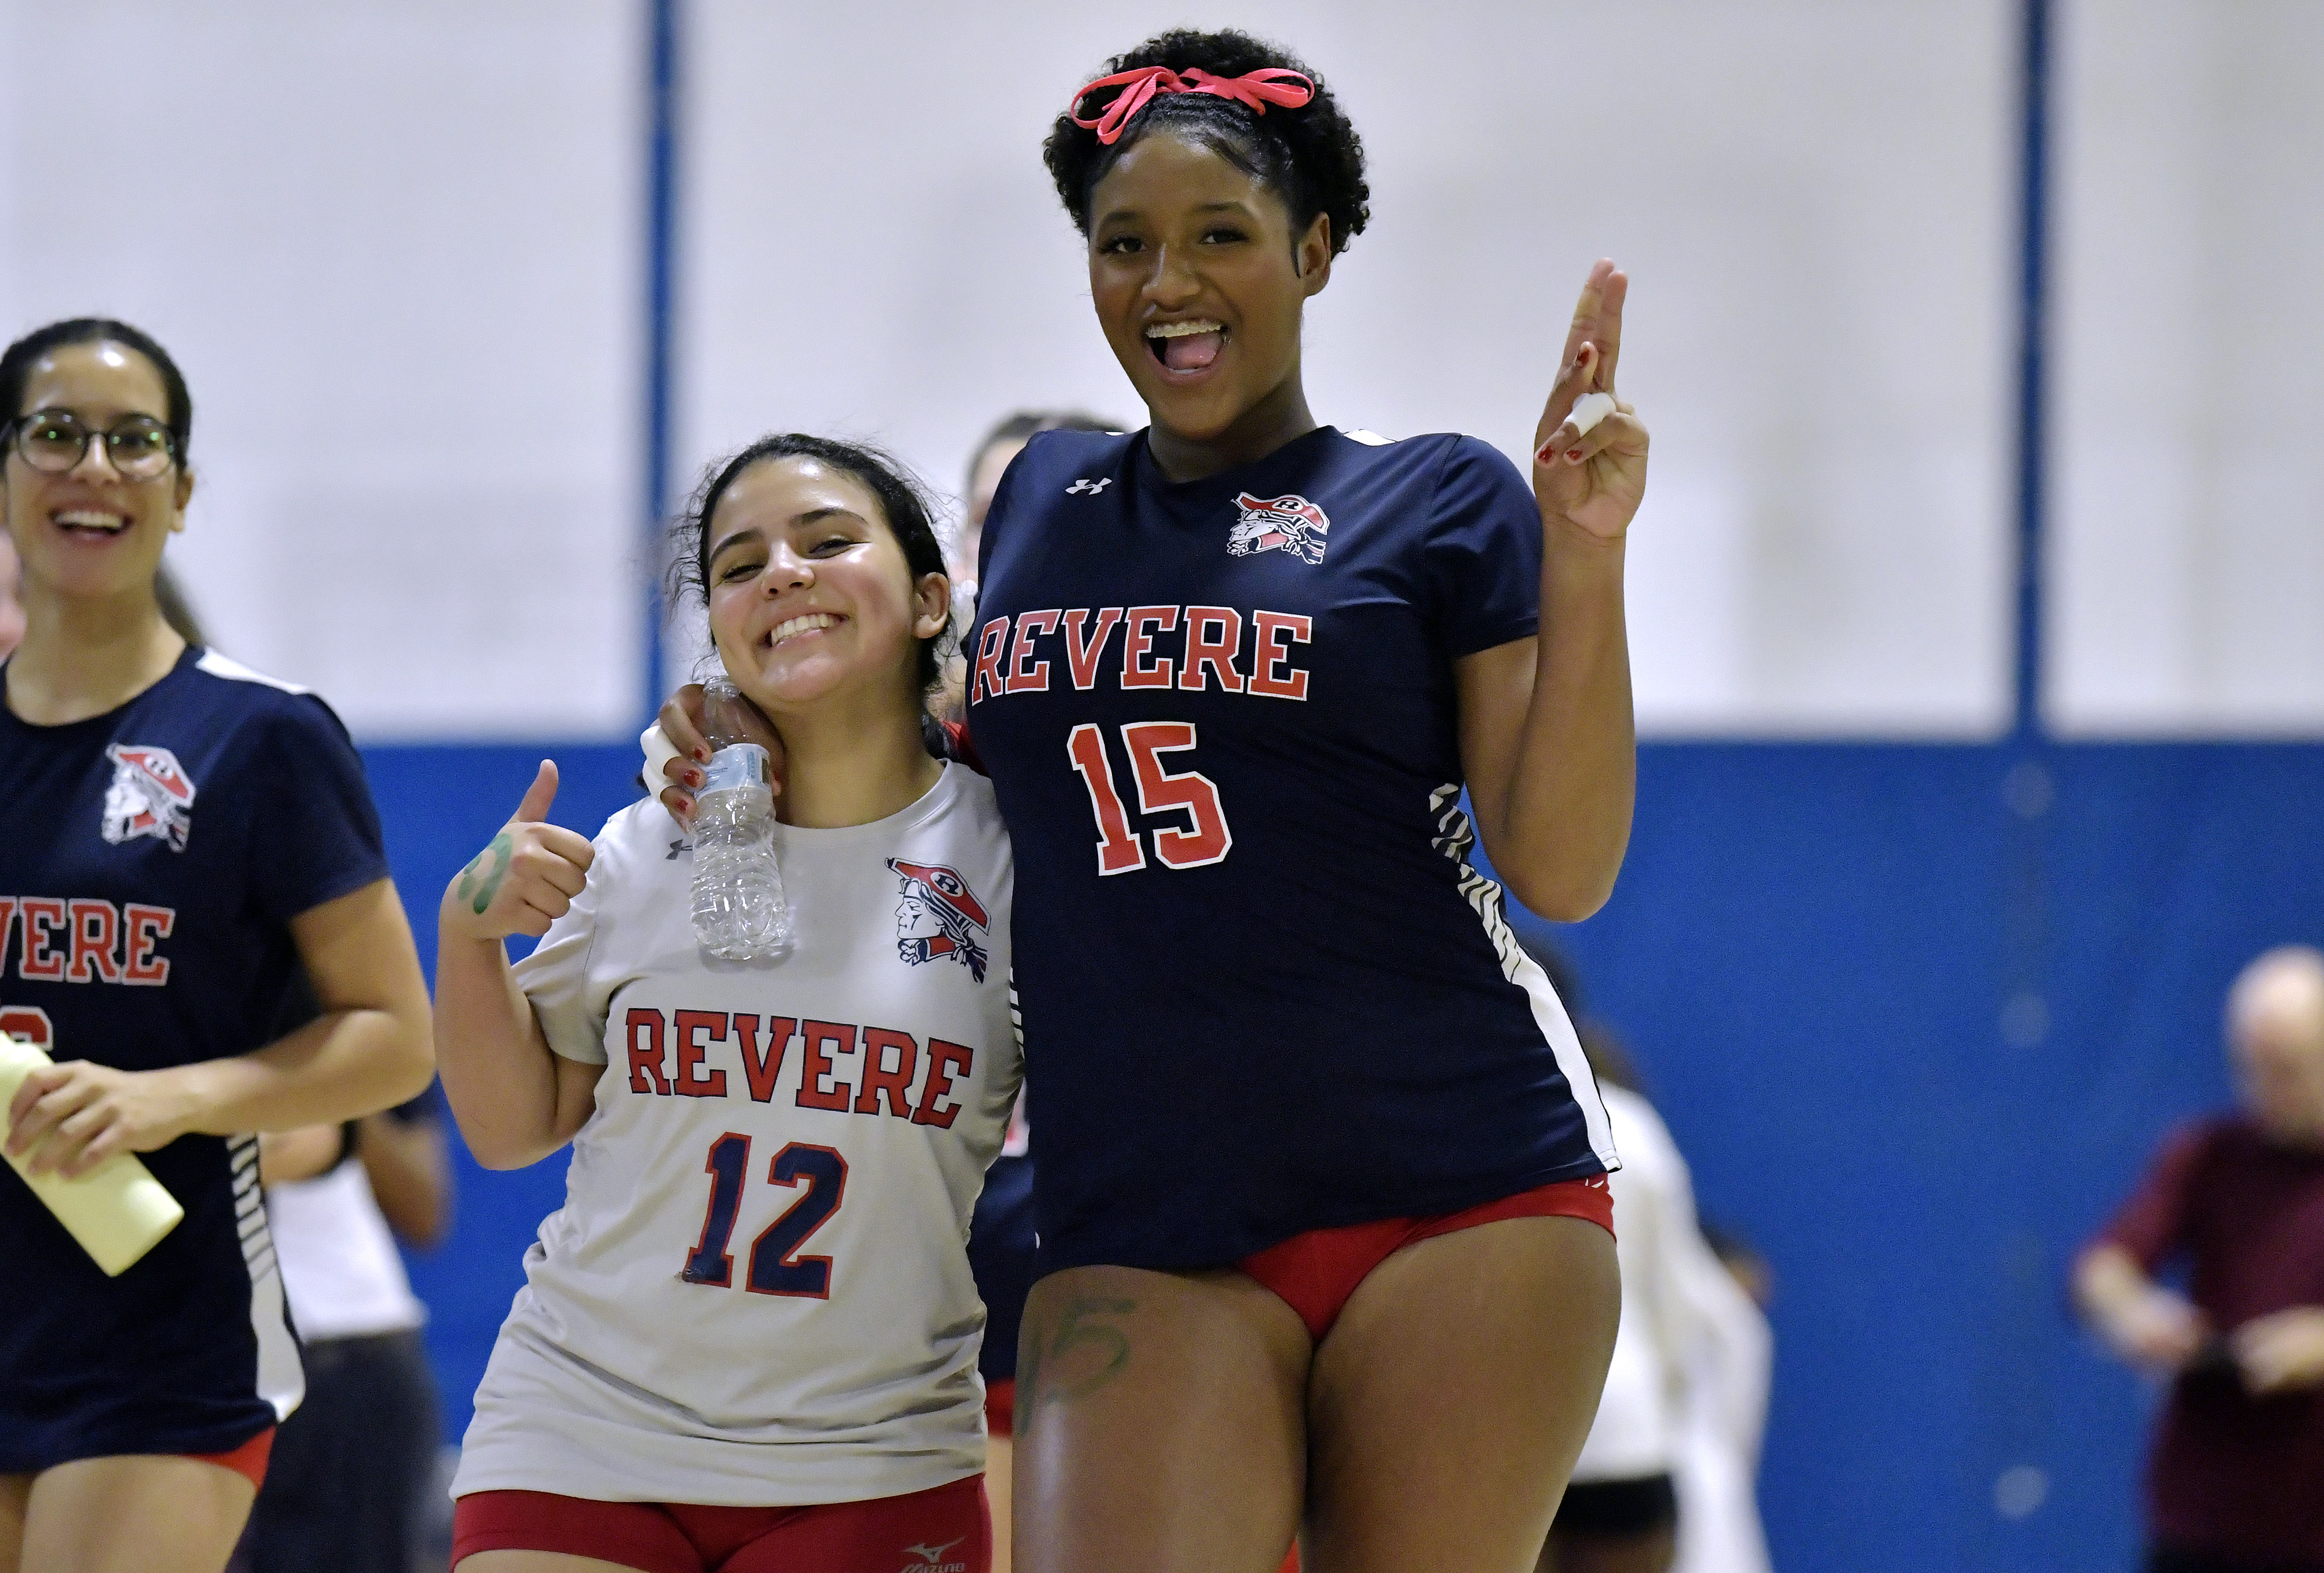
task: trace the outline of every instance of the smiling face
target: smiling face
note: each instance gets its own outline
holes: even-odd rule
[[[1093,302],[1108,341],[1158,427],[1195,443],[1218,440],[1255,411],[1286,394],[1297,397],[1301,318],[1305,302],[1328,282],[1331,256],[1328,220],[1321,215],[1296,236],[1278,193],[1209,147],[1167,130],[1142,137],[1116,161],[1092,190],[1089,264]]]
[[[810,458],[792,457],[755,463],[727,485],[708,523],[707,594],[711,628],[720,656],[737,688],[776,718],[836,697],[874,697],[918,707],[918,641],[940,634],[949,616],[949,581],[939,572],[915,578],[875,495],[855,477]]]
[[[64,475],[34,469],[12,441],[0,466],[0,504],[27,584],[69,597],[106,598],[151,586],[169,535],[182,530],[193,480],[178,463],[148,480],[128,480],[115,470],[99,442]],[[32,367],[20,410],[0,412],[7,419],[50,409],[72,412],[85,428],[102,430],[136,414],[167,421],[169,403],[161,374],[140,352],[115,342],[63,345],[42,356]]]

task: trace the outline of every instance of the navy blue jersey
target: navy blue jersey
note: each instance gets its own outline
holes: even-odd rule
[[[319,699],[191,648],[165,678],[117,710],[69,725],[36,727],[0,708],[0,1028],[34,1038],[60,1060],[85,1059],[142,1072],[263,1048],[299,1016],[300,969],[288,924],[294,916],[387,875],[380,829],[357,755],[338,720]],[[186,1210],[184,1221],[118,1279],[107,1279],[10,1168],[0,1176],[0,1474],[33,1472],[78,1457],[227,1451],[273,1423],[297,1402],[303,1385],[257,1186],[255,1138],[189,1134],[142,1159]]]
[[[977,1368],[987,1382],[1014,1379],[1024,1306],[1036,1277],[1036,1235],[1033,1213],[1034,1161],[1029,1154],[1001,1157],[988,1169],[973,1215],[968,1243],[970,1263],[987,1319]]]
[[[984,528],[978,626],[971,647],[970,724],[1017,849],[1016,958],[1028,1077],[1044,1106],[1036,1196],[1044,1269],[1102,1263],[1167,1268],[1231,1263],[1305,1230],[1452,1211],[1614,1164],[1603,1112],[1565,1012],[1506,925],[1500,888],[1471,869],[1457,736],[1455,661],[1536,632],[1542,531],[1532,494],[1506,459],[1477,440],[1438,435],[1392,443],[1323,428],[1254,464],[1182,485],[1160,475],[1141,435],[1041,433],[1007,472]]]

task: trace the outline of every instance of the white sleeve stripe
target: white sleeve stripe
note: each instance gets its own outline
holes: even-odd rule
[[[1534,1018],[1549,1046],[1580,1109],[1591,1148],[1609,1172],[1621,1168],[1605,1108],[1575,1029],[1545,973],[1521,948],[1503,911],[1504,891],[1499,884],[1479,873],[1468,860],[1476,838],[1472,825],[1459,805],[1460,784],[1449,783],[1431,793],[1430,810],[1438,827],[1433,847],[1459,866],[1459,887],[1494,945],[1505,978],[1526,991]]]
[[[256,1194],[236,1199],[236,1211],[245,1221],[242,1232],[244,1252],[252,1286],[249,1315],[257,1346],[255,1395],[270,1403],[279,1420],[286,1420],[303,1400],[306,1386],[300,1354],[288,1320],[285,1294],[262,1200]],[[238,1167],[244,1160],[255,1163],[259,1141],[254,1134],[229,1139],[229,1161]]]
[[[261,673],[213,650],[207,650],[196,664],[198,670],[220,679],[256,683],[295,695],[303,695],[312,691],[306,687]]]

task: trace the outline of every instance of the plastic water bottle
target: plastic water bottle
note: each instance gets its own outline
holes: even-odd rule
[[[742,741],[741,696],[723,676],[706,685],[705,735],[714,750],[703,787],[696,794],[691,830],[693,843],[692,923],[698,944],[711,954],[732,962],[770,959],[788,947],[794,935],[773,842],[774,812],[769,754],[761,745]]]
[[[12,1156],[7,1161],[107,1276],[117,1276],[144,1255],[184,1217],[182,1208],[134,1154],[122,1152],[85,1175],[69,1180],[53,1170],[37,1177],[26,1170],[26,1160]],[[0,1034],[0,1110],[12,1100],[27,1074],[53,1065],[49,1054],[20,1035]]]

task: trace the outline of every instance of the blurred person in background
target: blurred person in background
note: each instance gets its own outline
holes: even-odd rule
[[[1770,1560],[1757,1501],[1757,1482],[1773,1374],[1774,1344],[1766,1313],[1773,1296],[1774,1275],[1767,1261],[1733,1231],[1702,1223],[1704,1242],[1741,1295],[1740,1302],[1726,1298],[1714,1283],[1706,1292],[1711,1336],[1697,1344],[1681,1419],[1673,1471],[1680,1508],[1674,1573],[1769,1573]]]
[[[962,522],[948,555],[947,565],[952,576],[955,629],[973,627],[982,527],[1004,472],[1034,435],[1049,430],[1102,433],[1121,428],[1077,411],[1019,411],[1003,418],[976,447],[969,465]],[[959,720],[964,714],[966,664],[956,652],[947,660],[941,714],[945,719]]]
[[[253,1573],[414,1573],[429,1526],[441,1431],[436,1387],[420,1334],[427,1312],[412,1292],[396,1242],[424,1249],[438,1245],[449,1228],[452,1187],[440,1116],[440,1093],[434,1089],[406,1105],[342,1125],[317,1126],[263,1141],[261,1163],[268,1216],[307,1369],[307,1400],[281,1429],[244,1538],[240,1563]]]
[[[188,641],[164,617],[155,580],[165,542],[185,527],[191,400],[174,362],[148,335],[118,321],[82,319],[49,325],[0,354],[0,511],[21,565],[25,634],[0,673],[0,823],[43,831],[0,837],[0,915],[19,939],[0,952],[0,1027],[49,1049],[58,1064],[30,1073],[7,1109],[7,1150],[34,1171],[80,1176],[117,1152],[136,1152],[186,1215],[141,1261],[109,1279],[17,1180],[0,1179],[0,1568],[84,1573],[116,1568],[216,1573],[243,1528],[278,1424],[299,1404],[304,1382],[258,1193],[256,1133],[354,1118],[417,1094],[431,1063],[427,995],[357,754],[322,701]],[[303,972],[320,1013],[293,1032],[278,1032]]]
[[[2076,1261],[2074,1297],[2093,1328],[2126,1362],[2173,1382],[2150,1455],[2145,1492],[2151,1573],[2324,1573],[2324,950],[2292,945],[2266,952],[2246,967],[2229,992],[2225,1024],[2241,1108],[2195,1122],[2167,1141],[2133,1198]],[[2184,1295],[2158,1281],[2158,1274],[2182,1264],[2189,1273]]]
[[[1766,1573],[1768,1562],[1752,1491],[1766,1399],[1773,1341],[1764,1316],[1719,1259],[1698,1227],[1689,1169],[1655,1110],[1639,1090],[1635,1069],[1618,1040],[1601,1024],[1586,1021],[1580,1032],[1624,1162],[1610,1177],[1621,1282],[1621,1319],[1600,1402],[1539,1559],[1539,1573],[1669,1573],[1686,1543],[1690,1573]],[[1526,937],[1519,941],[1577,1013],[1580,993],[1570,968],[1545,945]]]

